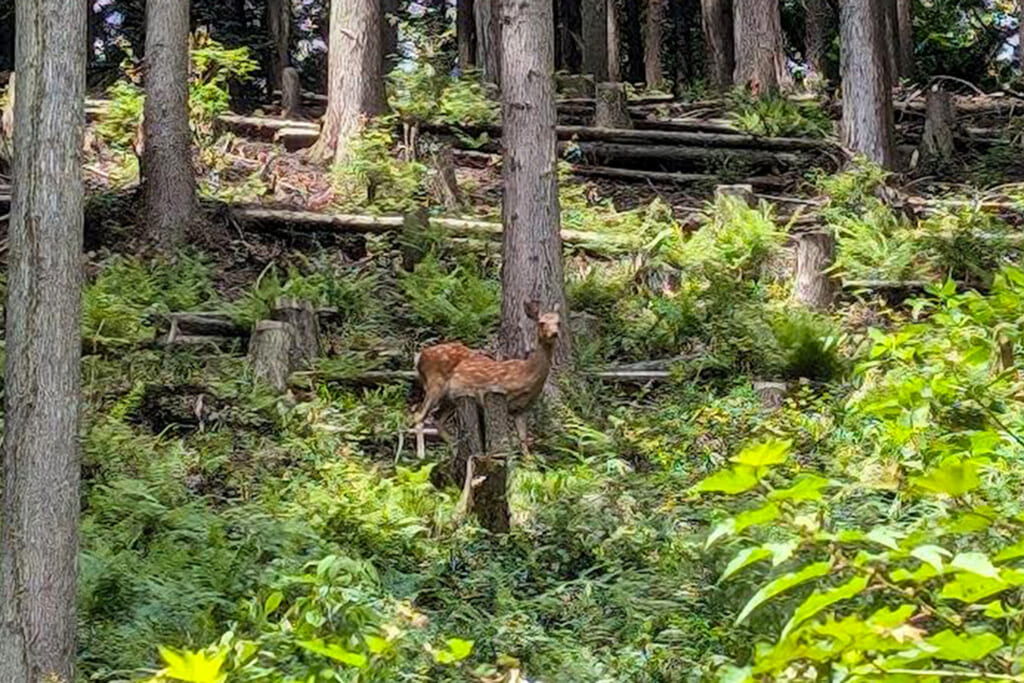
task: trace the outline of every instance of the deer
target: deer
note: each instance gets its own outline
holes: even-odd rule
[[[539,302],[528,302],[524,306],[527,316],[537,323],[537,346],[526,359],[496,360],[480,352],[473,352],[461,345],[459,349],[449,346],[443,356],[450,362],[461,356],[459,360],[450,364],[451,371],[443,381],[431,380],[433,387],[444,387],[435,402],[473,396],[481,401],[486,393],[498,393],[507,396],[509,414],[513,417],[517,433],[524,452],[528,451],[528,439],[526,418],[527,412],[542,392],[551,369],[556,346],[561,333],[560,306],[556,305],[550,312],[539,314]],[[440,362],[429,368],[440,374]],[[423,365],[423,353],[418,362],[418,371]],[[418,417],[426,417],[422,406]]]
[[[448,383],[456,367],[468,358],[490,358],[484,352],[474,350],[459,342],[446,342],[423,348],[414,358],[414,367],[424,391],[424,400],[415,412],[413,417],[417,441],[417,457],[422,460],[425,456],[425,443],[423,424],[426,418],[440,403],[447,393]],[[448,440],[443,428],[439,426],[439,432]]]

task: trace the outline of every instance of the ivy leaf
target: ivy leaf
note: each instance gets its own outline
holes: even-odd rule
[[[1023,539],[1013,545],[1005,548],[996,555],[994,559],[995,562],[1001,562],[1024,557],[1024,539]]]
[[[945,630],[925,640],[928,645],[937,648],[934,652],[928,653],[934,658],[952,661],[979,661],[1003,645],[1003,640],[993,633],[984,633],[976,635],[959,635],[950,630]]]
[[[832,562],[820,562],[805,567],[799,571],[783,575],[777,578],[761,588],[748,602],[734,623],[739,625],[759,606],[768,600],[792,588],[808,581],[825,575],[831,570]]]
[[[339,645],[326,643],[322,640],[315,640],[311,641],[297,641],[296,644],[300,647],[308,651],[328,658],[346,665],[358,668],[364,668],[367,664],[367,657],[361,654],[350,652]]]
[[[973,460],[962,460],[958,457],[954,456],[944,460],[938,467],[934,467],[923,476],[911,478],[911,483],[918,488],[928,493],[956,497],[980,487],[979,466]]]
[[[834,485],[831,480],[812,474],[806,474],[797,478],[793,485],[789,488],[774,491],[769,494],[769,499],[778,501],[783,500],[799,501],[814,500],[822,500],[822,490]]]
[[[760,468],[784,463],[788,457],[792,447],[792,440],[781,440],[774,439],[749,446],[731,459],[735,463],[754,468]]]
[[[941,574],[944,570],[944,557],[950,557],[952,554],[944,548],[934,545],[922,545],[911,550],[910,555],[935,569],[936,573]]]
[[[731,469],[721,471],[705,479],[694,487],[694,492],[719,492],[733,495],[745,492],[757,486],[759,481],[754,468],[746,466],[738,466]]]
[[[999,579],[999,572],[985,553],[974,552],[969,553],[961,553],[956,555],[950,564],[951,568],[968,572],[991,579]]]
[[[731,576],[750,565],[767,558],[772,557],[773,553],[768,548],[755,546],[741,550],[736,554],[726,567],[718,581],[720,582],[725,581]]]
[[[868,578],[864,576],[856,576],[844,584],[823,592],[815,592],[804,601],[796,610],[784,629],[779,640],[783,642],[791,631],[826,608],[840,601],[854,597],[865,589],[868,584]]]

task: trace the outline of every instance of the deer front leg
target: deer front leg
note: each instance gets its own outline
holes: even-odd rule
[[[515,428],[519,439],[523,455],[529,455],[528,433],[527,426],[527,418],[525,413],[521,413],[514,417]]]
[[[426,390],[424,399],[420,407],[414,414],[413,418],[416,432],[417,450],[417,455],[418,459],[423,460],[426,455],[425,438],[423,428],[423,424],[426,418],[439,401],[444,392],[444,387],[430,385]]]

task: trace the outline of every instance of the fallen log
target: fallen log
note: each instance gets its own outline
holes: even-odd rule
[[[776,152],[767,150],[749,149],[629,144],[594,142],[581,142],[576,144],[582,154],[590,160],[601,160],[605,166],[610,162],[630,162],[635,163],[670,162],[688,164],[696,163],[711,164],[720,163],[727,160],[739,160],[761,167],[773,167],[778,165],[795,166],[802,165],[808,162],[806,156],[790,152]],[[560,148],[562,152],[568,148],[568,143],[561,143]]]
[[[825,140],[811,138],[761,137],[739,132],[722,133],[643,129],[642,130],[580,126],[556,126],[559,139],[577,139],[581,141],[606,142],[616,143],[698,145],[716,147],[762,150],[799,151],[821,151],[831,149],[836,146]]]
[[[633,105],[642,106],[671,103],[676,101],[675,95],[667,94],[650,93],[650,94],[634,96],[628,98],[628,102]],[[596,106],[596,100],[592,97],[570,97],[556,99],[556,105],[569,105]]]
[[[219,131],[229,131],[236,134],[259,139],[271,139],[282,130],[299,131],[311,131],[319,135],[320,125],[315,122],[290,119],[255,116],[243,116],[235,114],[223,114],[217,117],[216,124]]]
[[[181,312],[152,316],[151,320],[159,331],[167,331],[167,340],[172,340],[180,336],[204,336],[237,337],[248,336],[249,330],[247,326],[236,323],[229,314],[216,312]]]
[[[725,119],[712,119],[708,120],[696,119],[671,118],[667,119],[659,118],[647,118],[634,120],[634,128],[642,130],[651,130],[717,133],[731,135],[735,134],[746,135],[747,133],[741,130]]]
[[[630,181],[664,184],[690,185],[703,183],[712,184],[719,184],[721,179],[718,175],[703,173],[679,173],[618,168],[602,166],[578,165],[572,165],[571,170],[575,175],[590,177],[602,177]],[[781,188],[790,184],[786,179],[772,176],[755,176],[742,180],[743,183],[759,187]]]

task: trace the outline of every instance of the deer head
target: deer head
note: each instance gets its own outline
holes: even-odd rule
[[[539,301],[534,300],[524,304],[524,309],[528,318],[536,322],[538,326],[538,341],[542,346],[551,347],[556,343],[561,331],[560,304],[555,304],[550,312],[541,314]]]

